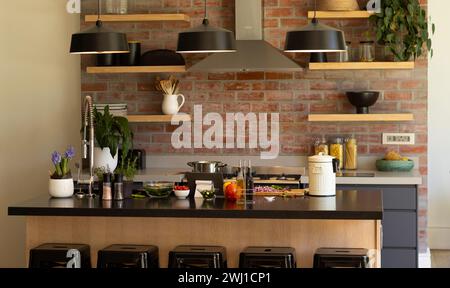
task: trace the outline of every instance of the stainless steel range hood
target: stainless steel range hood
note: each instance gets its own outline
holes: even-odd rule
[[[191,67],[188,71],[197,72],[203,71],[220,72],[251,71],[301,71],[302,69],[299,65],[284,55],[277,49],[263,40],[263,32],[262,15],[263,11],[262,4],[262,0],[235,0],[236,12],[236,44],[237,52],[231,53],[218,53],[210,56]]]

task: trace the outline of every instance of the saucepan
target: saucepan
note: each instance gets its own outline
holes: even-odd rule
[[[221,168],[222,168],[228,165],[219,161],[197,161],[193,162],[190,162],[186,164],[194,169],[193,170],[192,172],[207,173],[217,173],[221,172]]]

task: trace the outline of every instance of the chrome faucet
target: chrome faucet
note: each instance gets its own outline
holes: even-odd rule
[[[83,132],[82,147],[83,155],[83,159],[88,159],[88,145],[89,147],[89,179],[85,183],[89,184],[89,188],[88,192],[87,197],[94,197],[93,191],[94,175],[94,126],[93,105],[92,96],[86,96],[84,102],[84,109]],[[87,139],[87,129],[89,126],[89,142]]]

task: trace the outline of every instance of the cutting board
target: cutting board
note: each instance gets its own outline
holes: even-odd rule
[[[307,189],[291,189],[291,190],[284,192],[262,192],[254,193],[255,196],[270,196],[289,197],[304,196],[307,191]]]

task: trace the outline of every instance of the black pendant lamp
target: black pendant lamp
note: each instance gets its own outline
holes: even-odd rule
[[[71,54],[106,54],[129,53],[129,48],[126,35],[125,33],[114,32],[106,28],[104,28],[100,19],[101,11],[101,2],[98,0],[98,19],[95,26],[79,33],[73,34],[72,37],[70,51]]]
[[[205,1],[205,13],[203,23],[199,26],[189,30],[179,33],[178,38],[177,53],[213,53],[236,52],[234,33],[228,30],[210,26],[207,17],[207,2]]]
[[[321,24],[316,17],[316,7],[314,11],[314,16],[310,24],[298,30],[288,32],[286,36],[285,48],[284,52],[311,53],[311,62],[326,62],[326,52],[344,52],[346,49],[345,37],[343,31],[339,30],[327,25]]]

